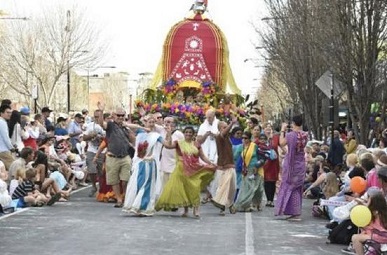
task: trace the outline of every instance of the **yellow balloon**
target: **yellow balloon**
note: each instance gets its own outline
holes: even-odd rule
[[[357,226],[358,227],[364,227],[368,225],[371,221],[372,217],[371,212],[367,206],[361,205],[357,205],[351,210],[350,214],[350,218],[353,224]]]

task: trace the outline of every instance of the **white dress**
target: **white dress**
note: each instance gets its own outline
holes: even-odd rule
[[[132,162],[132,174],[127,189],[123,209],[124,212],[136,214],[137,215],[150,216],[154,214],[155,201],[158,194],[157,187],[160,187],[160,172],[158,168],[159,162],[159,152],[156,148],[157,143],[162,141],[161,134],[154,132],[147,133],[139,131],[141,132],[136,137],[136,152]],[[142,156],[140,148],[145,146],[146,142],[148,145]]]

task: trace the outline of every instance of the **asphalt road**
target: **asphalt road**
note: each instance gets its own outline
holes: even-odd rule
[[[113,204],[95,202],[93,198],[88,197],[89,186],[72,194],[70,201],[65,203],[57,203],[51,207],[29,208],[0,218],[0,254],[51,254],[69,255],[78,254],[142,254],[206,254],[223,255],[283,254],[288,255],[299,254],[340,254],[341,245],[326,244],[327,230],[324,226],[327,220],[312,218],[311,209],[312,200],[304,200],[303,211],[303,220],[299,222],[291,222],[275,219],[273,215],[273,208],[264,208],[262,212],[238,213],[234,215],[218,216],[218,210],[209,203],[201,207],[201,218],[197,219],[191,216],[187,218],[180,217],[181,211],[174,213],[159,212],[152,217],[136,217],[123,215],[120,209],[113,208]]]

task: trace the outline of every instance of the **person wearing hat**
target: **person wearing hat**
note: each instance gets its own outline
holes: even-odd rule
[[[80,142],[80,136],[83,132],[82,127],[84,120],[84,118],[82,114],[81,113],[77,113],[74,117],[74,120],[70,122],[69,126],[68,127],[68,134],[70,137],[70,141],[74,149],[75,147],[76,149],[76,144]]]
[[[385,155],[380,156],[380,157],[377,161],[374,168],[371,170],[369,172],[367,176],[367,187],[376,187],[383,188],[379,185],[381,184],[378,180],[378,171],[379,171],[381,167],[387,167],[387,155],[383,154]]]
[[[52,122],[48,119],[52,111],[49,107],[43,107],[41,111],[42,114],[44,118],[44,124],[46,129],[50,128],[48,127],[53,127],[53,126]]]
[[[59,117],[57,120],[54,133],[57,136],[64,136],[68,135],[67,126],[67,119],[63,117]]]
[[[30,115],[30,110],[28,106],[24,106],[20,108],[20,114],[23,115],[28,115],[26,116]]]

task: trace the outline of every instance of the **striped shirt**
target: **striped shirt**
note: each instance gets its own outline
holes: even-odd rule
[[[17,199],[22,198],[28,196],[28,193],[32,193],[35,189],[35,184],[31,181],[29,180],[25,180],[27,181],[24,181],[20,184],[19,184],[15,190],[12,195],[12,199]]]

